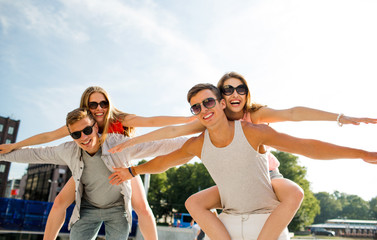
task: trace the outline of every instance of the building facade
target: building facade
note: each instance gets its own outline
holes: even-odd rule
[[[341,219],[328,219],[325,223],[321,224],[314,224],[309,226],[308,229],[312,230],[316,228],[322,228],[328,230],[334,231],[336,234],[336,236],[345,237],[364,238],[377,239],[377,220],[363,220]]]
[[[26,176],[24,176],[25,182],[25,186],[20,192],[20,198],[27,200],[32,200],[53,202],[55,198],[59,193],[62,189],[65,183],[70,179],[71,173],[67,166],[60,165],[46,164],[29,164]]]
[[[12,143],[16,142],[16,139],[20,123],[20,120],[13,120],[9,118],[1,117],[0,115],[0,144],[8,143]],[[10,167],[10,163],[8,162],[0,161],[0,197],[4,197],[7,187],[7,183]]]

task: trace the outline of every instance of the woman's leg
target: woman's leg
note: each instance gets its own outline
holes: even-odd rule
[[[55,240],[57,237],[60,230],[64,223],[66,214],[66,209],[74,202],[75,198],[75,183],[72,176],[65,185],[62,190],[55,199],[47,220],[44,235],[44,240]]]
[[[258,240],[274,240],[278,238],[282,232],[288,225],[293,218],[299,208],[304,197],[304,193],[301,187],[289,179],[280,178],[278,179],[272,179],[271,182],[276,195],[280,203],[277,208],[274,209],[265,223],[258,237]]]
[[[152,211],[147,201],[142,182],[140,176],[131,179],[132,193],[131,201],[133,209],[134,209],[138,216],[138,223],[141,232],[145,240],[157,240],[158,238],[156,225],[154,216]]]
[[[207,189],[201,191],[191,196],[186,200],[185,204],[186,208],[198,224],[203,230],[207,236],[211,239],[222,240],[231,240],[230,236],[227,230],[221,221],[210,209],[217,208],[222,208],[221,203],[219,192],[217,186],[214,186]]]

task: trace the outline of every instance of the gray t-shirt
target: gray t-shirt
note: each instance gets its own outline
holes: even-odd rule
[[[95,207],[100,208],[107,208],[124,205],[123,198],[121,194],[121,189],[120,185],[113,185],[109,183],[108,177],[112,173],[106,166],[101,158],[102,152],[102,148],[100,148],[98,152],[94,156],[90,156],[86,151],[82,151],[83,153],[84,168],[83,173],[81,179],[84,187],[84,191],[83,198],[88,202]]]

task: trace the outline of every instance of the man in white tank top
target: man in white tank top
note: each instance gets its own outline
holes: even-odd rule
[[[315,140],[301,139],[277,132],[267,125],[257,125],[243,121],[228,121],[224,113],[225,101],[221,99],[221,95],[217,88],[210,84],[198,84],[189,91],[188,96],[192,112],[208,130],[196,137],[192,137],[178,150],[169,154],[155,158],[144,164],[138,166],[116,170],[110,177],[113,184],[118,184],[139,174],[153,173],[160,173],[172,167],[186,163],[195,156],[200,157],[219,188],[223,212],[220,217],[233,240],[256,239],[264,223],[273,209],[279,204],[272,190],[268,173],[267,161],[264,156],[258,153],[259,147],[263,145],[271,146],[281,151],[299,154],[316,159],[360,159],[373,164],[377,163],[377,153],[339,146]],[[206,226],[203,230],[210,239],[216,231],[217,226]],[[280,235],[279,240],[289,239],[286,229]],[[204,227],[199,220],[198,221],[199,226]]]

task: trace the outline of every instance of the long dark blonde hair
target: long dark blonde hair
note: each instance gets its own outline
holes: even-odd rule
[[[127,115],[130,115],[127,113],[125,113],[119,110],[112,105],[110,98],[108,94],[102,87],[96,86],[89,86],[83,93],[81,97],[80,106],[80,108],[84,108],[89,110],[89,99],[92,93],[102,93],[106,100],[109,104],[108,110],[105,115],[104,119],[104,123],[105,123],[102,129],[101,143],[104,141],[108,132],[109,126],[113,123],[118,121],[122,122]],[[122,133],[126,136],[130,137],[134,135],[135,129],[134,127],[124,127],[124,132]]]
[[[265,107],[265,105],[260,104],[252,102],[250,94],[250,91],[247,82],[244,77],[240,74],[235,72],[229,72],[225,74],[224,74],[220,80],[218,82],[217,86],[220,91],[224,85],[224,82],[229,79],[231,78],[235,78],[240,80],[244,85],[246,85],[248,91],[246,97],[246,103],[243,109],[244,113],[250,112],[251,113],[256,111],[263,107]]]

